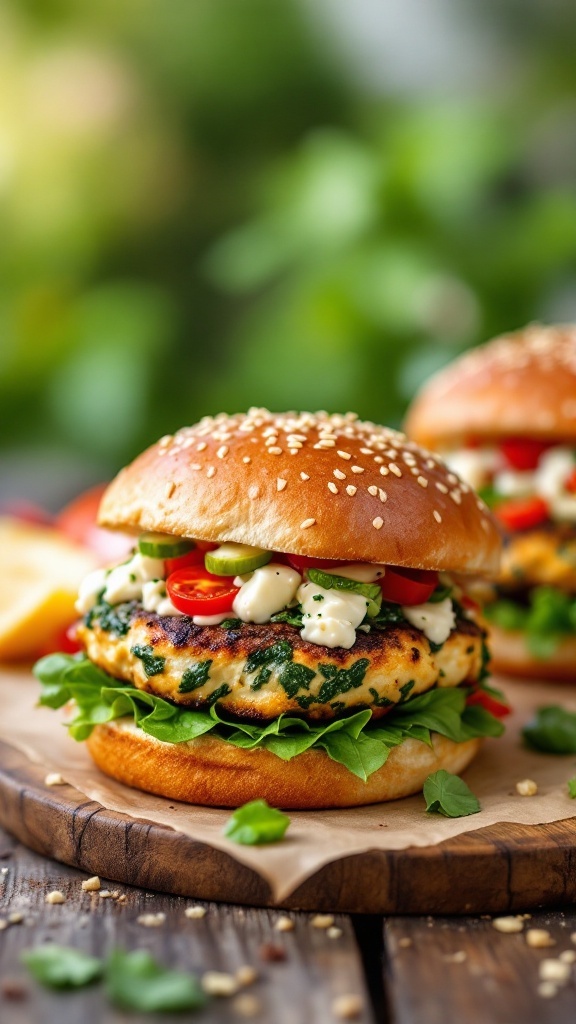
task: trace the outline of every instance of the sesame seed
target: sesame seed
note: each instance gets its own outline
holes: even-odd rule
[[[212,478],[215,474],[216,471],[214,466],[209,466],[207,470],[206,475],[208,478]]]
[[[379,496],[382,503],[384,503],[387,499],[387,494],[383,489],[379,489]]]
[[[216,454],[218,458],[223,459],[228,453],[229,449],[226,445],[222,445],[217,451]]]
[[[207,443],[203,441],[196,446],[196,451],[200,452],[204,451],[207,447]]]
[[[442,517],[440,513],[436,510],[433,510],[433,515],[435,519],[438,523],[442,523]]]
[[[382,456],[376,455],[378,456],[375,456],[373,461],[376,463],[380,464],[384,461]]]
[[[383,520],[381,517],[377,517],[373,520],[372,524],[375,529],[380,530],[383,525]]]
[[[309,518],[304,520],[301,524],[301,529],[307,529],[314,525],[315,525],[316,521],[314,518]]]
[[[274,455],[281,455],[283,450],[282,448],[274,446],[268,449],[268,453]]]
[[[402,476],[402,472],[398,466],[394,463],[393,462],[389,464],[389,468],[391,472],[395,474],[398,478]]]
[[[420,475],[417,478],[417,482],[421,487],[426,488],[428,485],[428,480],[424,477]]]
[[[194,471],[198,471],[202,468],[200,464],[194,463],[192,464],[191,464],[189,468]]]
[[[353,473],[358,474],[363,473],[364,471],[363,467],[357,466],[358,465],[353,465],[352,464],[351,469]]]
[[[301,442],[288,439],[288,446],[290,449],[294,449],[296,451],[302,448],[302,444]]]
[[[450,496],[455,503],[459,505],[461,504],[461,496],[460,491],[456,490],[454,490],[450,492]]]
[[[170,498],[174,492],[176,485],[174,481],[171,481],[166,484],[165,493],[166,498]]]
[[[339,469],[333,469],[333,474],[337,479],[342,480],[346,479],[346,475],[344,472]]]
[[[251,457],[249,456],[244,456],[242,460],[244,464],[249,464],[251,461]]]
[[[339,450],[337,450],[337,454],[342,458],[347,460],[351,460],[351,456],[349,453]]]
[[[303,472],[302,473],[301,471],[300,476],[303,481],[310,479],[309,475]]]
[[[314,448],[321,449],[326,449],[330,448],[335,447],[336,441],[332,439],[328,438],[322,438],[318,443],[314,445]]]
[[[332,481],[329,481],[327,485],[329,490],[333,493],[335,494],[339,493],[338,488]]]
[[[357,487],[353,485],[349,485],[346,487],[346,491],[350,496],[354,496],[357,491]]]
[[[278,492],[283,491],[287,484],[287,480],[283,478],[277,478],[277,490]]]
[[[382,465],[380,468],[380,474],[386,477],[389,473],[389,468],[386,466]]]
[[[373,454],[373,450],[369,448],[360,448],[360,452],[365,455],[369,455]]]
[[[435,460],[431,458],[430,458],[428,459],[427,459],[425,464],[427,468],[431,469],[435,469],[436,464]]]
[[[447,495],[449,488],[441,482],[437,481],[435,485],[438,490],[442,493]]]
[[[259,493],[259,489],[258,485],[251,485],[248,490],[248,494],[249,498],[254,499],[258,497]]]
[[[372,485],[368,487],[368,491],[371,495],[376,496],[378,493],[378,487],[374,485]]]
[[[453,485],[455,485],[459,483],[458,479],[455,474],[451,473],[449,473],[447,477],[448,481]]]

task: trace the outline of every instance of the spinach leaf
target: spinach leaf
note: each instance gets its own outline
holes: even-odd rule
[[[178,692],[183,693],[191,692],[201,687],[208,681],[210,669],[212,665],[212,658],[204,661],[196,663],[185,670],[182,677]]]
[[[539,708],[533,720],[523,728],[523,736],[529,746],[542,752],[561,754],[576,754],[576,714],[568,711],[556,705]]]
[[[240,629],[244,625],[243,620],[235,618],[230,618],[224,620],[219,624],[222,629],[229,630],[233,630]]]
[[[158,964],[147,950],[137,950],[130,952],[117,949],[109,957],[106,964],[106,993],[111,1002],[120,1009],[164,1013],[198,1009],[204,1006],[207,1000],[198,980],[194,975],[184,972],[165,968]]]
[[[63,947],[50,942],[23,952],[21,958],[24,963],[35,979],[44,986],[59,989],[71,989],[83,987],[102,977],[103,965],[101,960],[74,948]]]
[[[327,703],[333,700],[339,695],[361,686],[370,663],[367,658],[359,659],[346,669],[339,669],[336,665],[329,663],[319,664],[318,669],[325,679],[314,702],[320,703]]]
[[[320,569],[308,569],[307,574],[310,581],[325,590],[335,589],[358,594],[365,597],[368,603],[367,615],[371,618],[377,615],[382,603],[382,592],[379,583],[364,583],[331,574]]]
[[[376,616],[369,619],[368,621],[371,626],[378,629],[387,629],[391,626],[408,624],[400,605],[390,602],[382,602],[380,610]]]
[[[303,614],[300,606],[286,609],[271,616],[271,622],[276,623],[286,623],[293,626],[298,629],[302,629],[303,623]]]
[[[244,845],[268,844],[282,839],[290,823],[289,817],[282,812],[269,806],[265,800],[254,800],[237,809],[229,819],[223,831],[225,836],[237,843]]]
[[[432,813],[440,813],[448,817],[454,818],[478,813],[481,809],[480,802],[461,778],[442,769],[427,777],[422,791],[426,802],[426,811]]]
[[[136,645],[131,648],[131,653],[141,660],[146,674],[149,677],[160,674],[164,671],[165,661],[164,657],[154,655],[154,648],[150,645]]]
[[[109,604],[101,598],[87,614],[83,619],[88,628],[92,628],[96,620],[101,629],[119,637],[125,636],[129,630],[132,612],[136,605],[135,601],[114,605]]]
[[[283,665],[279,673],[279,680],[281,685],[288,697],[296,697],[300,689],[304,689],[308,690],[311,682],[314,678],[316,674],[315,670],[307,666],[297,663],[291,662]]]

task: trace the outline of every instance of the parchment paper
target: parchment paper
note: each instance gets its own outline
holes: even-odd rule
[[[142,793],[107,778],[93,765],[84,744],[74,742],[63,727],[60,712],[35,707],[40,687],[28,670],[0,669],[1,718],[0,739],[22,750],[34,762],[44,765],[47,771],[57,771],[79,791],[109,809],[165,825],[224,851],[268,880],[275,900],[284,899],[324,864],[349,855],[375,849],[395,850],[433,845],[451,837],[499,822],[541,824],[576,816],[576,802],[568,797],[566,781],[576,775],[576,756],[543,755],[523,748],[518,732],[539,705],[558,703],[571,710],[576,710],[576,686],[495,681],[507,694],[516,711],[506,719],[506,735],[498,740],[487,740],[479,756],[465,773],[466,781],[482,803],[482,812],[457,820],[425,813],[422,795],[399,801],[349,810],[290,812],[291,824],[285,840],[273,845],[253,847],[235,845],[221,834],[230,811],[188,805]],[[515,783],[528,777],[538,783],[538,795],[521,798],[515,791]]]

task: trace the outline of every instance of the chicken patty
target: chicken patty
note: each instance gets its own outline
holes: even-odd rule
[[[367,633],[359,631],[352,649],[327,648],[302,640],[298,629],[286,623],[246,624],[231,628],[193,625],[191,618],[163,616],[144,611],[140,605],[115,608],[113,616],[90,617],[78,627],[78,636],[91,660],[111,675],[144,690],[190,709],[205,709],[214,704],[243,720],[267,721],[289,711],[314,720],[329,720],[346,711],[369,707],[376,718],[382,716],[390,706],[437,686],[451,687],[478,679],[482,668],[484,631],[469,618],[459,618],[447,641],[437,650],[422,632],[405,622]]]
[[[527,531],[511,536],[504,549],[500,576],[498,582],[500,588],[515,589],[538,585],[547,585],[554,586],[568,593],[576,593],[576,533],[571,526],[553,526]]]

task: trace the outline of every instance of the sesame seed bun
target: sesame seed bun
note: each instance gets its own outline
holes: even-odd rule
[[[484,503],[435,456],[397,432],[347,415],[307,414],[275,414],[259,409],[242,414],[205,419],[159,441],[118,474],[103,496],[98,520],[102,526],[137,531],[155,531],[216,542],[232,541],[320,558],[384,563],[427,569],[491,575],[499,568],[500,534]]]
[[[490,666],[492,672],[539,680],[554,680],[574,683],[576,676],[576,636],[567,636],[560,638],[554,651],[544,659],[537,659],[531,654],[527,645],[527,636],[521,631],[509,631],[490,624],[489,629],[489,643],[492,656]]]
[[[533,324],[515,333],[502,336],[463,355],[428,381],[414,400],[405,423],[406,434],[419,443],[440,449],[457,446],[470,437],[490,441],[507,435],[554,441],[574,441],[576,437],[576,325],[545,326]]]
[[[266,749],[243,750],[212,736],[203,736],[188,742],[176,744],[163,742],[145,734],[130,721],[121,719],[95,728],[87,742],[90,753],[98,767],[106,774],[132,787],[172,799],[207,806],[236,807],[254,799],[263,798],[275,807],[286,809],[315,809],[356,806],[401,798],[420,791],[428,775],[440,769],[457,774],[468,765],[479,749],[482,741],[478,739],[457,743],[432,733],[433,746],[411,739],[392,749],[385,764],[364,782],[321,750],[309,750],[287,763]]]

